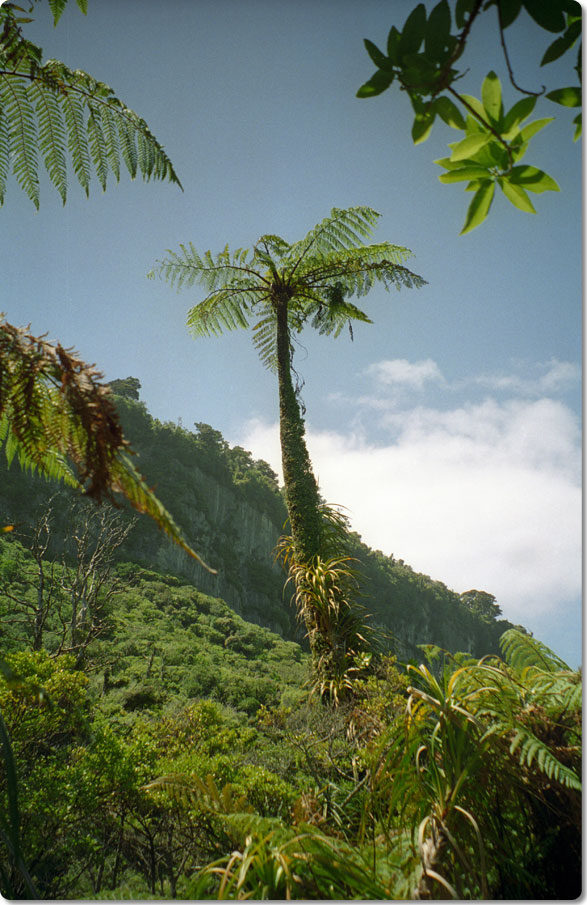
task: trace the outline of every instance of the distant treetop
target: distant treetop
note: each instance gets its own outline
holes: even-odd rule
[[[141,384],[138,378],[130,376],[123,379],[116,379],[110,382],[109,385],[113,393],[119,396],[136,400],[139,400],[140,396],[139,391],[141,388]]]

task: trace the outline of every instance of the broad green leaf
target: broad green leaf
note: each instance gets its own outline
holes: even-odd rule
[[[400,61],[404,59],[406,55],[418,52],[424,37],[426,22],[426,11],[424,3],[420,3],[411,12],[405,22],[399,42],[398,52]]]
[[[582,115],[580,112],[577,117],[574,118],[573,122],[576,127],[573,140],[576,141],[581,137],[582,133]]]
[[[424,94],[430,93],[430,89],[434,83],[435,77],[439,70],[438,66],[428,59],[425,53],[407,55],[404,59],[404,66],[402,74],[404,82],[408,85]]]
[[[468,113],[466,118],[465,125],[465,129],[466,135],[469,135],[477,133],[486,132],[486,127],[480,123],[478,119],[474,116]]]
[[[391,71],[393,67],[390,60],[379,49],[374,43],[367,39],[364,39],[364,44],[367,51],[372,60],[378,68],[388,71]]]
[[[500,15],[503,28],[506,28],[513,23],[518,16],[522,7],[522,0],[499,0]]]
[[[411,133],[414,144],[418,144],[422,143],[428,138],[435,119],[435,113],[433,109],[430,112],[422,115],[417,115],[414,120]]]
[[[465,24],[466,17],[470,14],[475,4],[475,0],[457,0],[455,8],[455,21],[457,28],[462,29]]]
[[[488,181],[482,183],[474,196],[469,207],[464,225],[460,234],[464,235],[480,225],[487,216],[494,196],[495,188],[495,181]]]
[[[502,97],[500,80],[494,71],[490,71],[482,83],[482,97],[483,105],[488,116],[494,123],[499,123],[503,112]]]
[[[394,77],[394,73],[385,72],[379,69],[371,78],[359,88],[356,96],[360,98],[367,98],[377,96],[388,88],[393,81]]]
[[[453,161],[449,158],[442,158],[432,161],[436,164],[450,170],[458,169],[462,167],[462,162],[457,162]]]
[[[395,26],[392,26],[389,33],[387,41],[387,50],[388,56],[394,65],[397,65],[399,61],[398,56],[398,50],[401,34]]]
[[[460,142],[455,145],[451,157],[451,161],[458,161],[467,159],[473,157],[477,151],[481,150],[491,139],[491,135],[485,132],[468,136]]]
[[[434,105],[437,112],[446,124],[460,130],[465,130],[465,121],[461,113],[455,104],[447,97],[443,95],[437,98]]]
[[[500,178],[499,181],[501,189],[508,200],[517,208],[525,212],[532,213],[536,212],[527,194],[520,185],[512,184],[505,178]]]
[[[514,129],[533,112],[537,99],[536,97],[525,97],[520,100],[504,115],[501,132],[503,137],[507,138]]]
[[[527,142],[544,127],[553,121],[553,117],[533,121],[528,124],[520,131],[520,135],[522,142]]]
[[[556,33],[564,30],[566,25],[565,16],[560,4],[551,0],[523,0],[525,8],[532,18],[544,29]]]
[[[571,86],[569,87],[553,90],[545,96],[552,101],[561,105],[569,107],[580,107],[582,103],[581,88],[577,86]]]
[[[474,166],[467,166],[445,172],[439,176],[439,180],[444,184],[449,184],[461,181],[467,181],[475,179],[488,179],[490,175],[486,168]]]
[[[543,66],[561,57],[567,50],[571,48],[577,39],[581,34],[581,30],[582,24],[580,19],[573,22],[566,31],[564,35],[556,39],[547,49],[543,57],[540,65]]]
[[[425,33],[425,52],[430,59],[440,62],[444,60],[448,40],[450,36],[451,24],[451,15],[448,0],[441,0],[430,12],[426,26]]]
[[[483,105],[481,101],[473,96],[466,94],[459,95],[460,99],[466,103],[470,109],[471,109],[479,116],[485,121],[486,115],[485,110]]]
[[[555,180],[543,171],[533,166],[524,165],[513,167],[509,177],[509,182],[514,185],[518,185],[536,193],[541,193],[547,191],[560,191],[559,187]]]
[[[469,158],[465,158],[461,160],[453,161],[453,168],[466,165],[481,166],[485,168],[492,168],[496,166],[495,156],[492,152],[492,147],[497,143],[493,141],[489,141],[488,143]],[[458,143],[449,143],[449,148],[453,149],[457,147]]]

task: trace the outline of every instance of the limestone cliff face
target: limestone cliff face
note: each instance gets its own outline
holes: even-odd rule
[[[286,509],[274,479],[265,463],[254,463],[244,450],[230,449],[218,433],[209,428],[207,442],[173,425],[162,425],[152,419],[142,404],[122,399],[121,412],[125,432],[138,454],[136,463],[179,524],[192,546],[217,573],[213,576],[170,541],[147,517],[141,516],[120,552],[121,558],[161,572],[168,572],[186,578],[207,594],[224,599],[244,619],[267,627],[287,638],[301,639],[302,634],[284,587],[285,576],[281,566],[274,561],[274,548],[286,522]],[[363,604],[372,615],[372,622],[390,632],[396,653],[403,659],[420,658],[419,644],[430,643],[451,651],[467,651],[478,657],[498,650],[498,638],[510,623],[485,622],[466,609],[458,594],[401,562],[366,547],[355,534],[351,536],[351,553],[359,560],[362,579]],[[56,489],[55,485],[24,474],[14,466],[0,479],[0,516],[23,524],[32,520]],[[66,530],[67,501],[56,519],[56,537]],[[126,519],[135,514],[122,510]],[[69,493],[60,491],[66,501]]]

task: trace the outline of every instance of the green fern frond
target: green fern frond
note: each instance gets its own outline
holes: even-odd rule
[[[101,375],[60,346],[49,343],[42,337],[34,337],[0,319],[0,440],[9,463],[16,457],[24,469],[38,472],[48,478],[62,480],[98,501],[105,496],[115,502],[115,494],[123,494],[134,508],[149,515],[169,537],[205,568],[214,573],[190,547],[172,518],[128,458],[130,450],[122,432],[117,411],[108,388],[100,383]]]
[[[518,753],[520,765],[530,767],[535,762],[539,770],[549,778],[569,788],[581,791],[582,787],[580,778],[573,770],[561,763],[547,745],[530,731],[522,727],[518,727],[515,731],[510,746],[510,754]]]
[[[109,166],[118,183],[120,177],[120,149],[118,139],[118,134],[113,113],[105,104],[100,111],[100,118]]]
[[[329,217],[325,218],[307,234],[305,238],[290,246],[289,253],[283,262],[285,266],[291,264],[290,277],[303,266],[304,260],[308,257],[317,257],[344,251],[362,246],[366,238],[370,237],[380,215],[371,208],[363,207],[355,207],[344,210],[333,208]]]
[[[101,125],[101,118],[97,110],[91,110],[88,120],[88,126],[89,146],[92,159],[98,179],[104,192],[106,188],[109,168],[108,163],[108,152],[106,142]]]
[[[54,25],[57,25],[67,3],[67,0],[49,0],[49,6],[53,15]],[[85,14],[87,13],[87,0],[76,0],[78,8]]]
[[[37,123],[42,159],[51,179],[64,201],[67,189],[65,156],[71,161],[74,173],[87,195],[93,170],[104,189],[109,169],[119,180],[121,159],[133,179],[139,171],[144,179],[166,179],[181,186],[170,160],[143,119],[117,99],[110,88],[83,71],[69,69],[60,61],[50,60],[41,66],[42,50],[23,38],[11,5],[5,4],[0,9],[0,201],[4,199],[3,185],[12,165],[12,171],[18,182],[37,207],[39,202],[37,144]],[[63,0],[55,0],[54,17],[57,22],[64,5]],[[85,4],[82,0],[77,0],[81,9]]]
[[[38,164],[36,150],[37,133],[36,128],[35,113],[30,101],[25,81],[17,76],[10,79],[0,77],[0,107],[9,124],[9,154],[12,161],[12,170],[19,184],[38,209],[39,201]],[[7,165],[3,161],[2,169]]]
[[[36,82],[30,86],[30,93],[34,101],[38,119],[39,131],[39,146],[48,175],[58,191],[65,205],[67,195],[67,175],[65,129],[62,113],[55,93],[49,90],[42,90]]]
[[[534,667],[549,672],[555,672],[561,670],[570,671],[566,663],[544,644],[537,639],[514,629],[510,629],[503,634],[500,639],[500,645],[507,661],[515,670],[519,672],[528,667]]]
[[[88,197],[91,173],[88,140],[84,122],[84,113],[81,99],[75,93],[67,93],[63,99],[64,116],[68,131],[68,145],[75,174],[80,184]]]
[[[10,140],[8,116],[2,107],[0,99],[0,206],[4,204],[7,177],[9,172],[10,158]]]
[[[275,370],[277,365],[276,324],[276,319],[274,313],[270,312],[255,323],[252,335],[253,343],[256,350],[263,365],[270,370]]]

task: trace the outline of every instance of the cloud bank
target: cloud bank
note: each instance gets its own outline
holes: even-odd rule
[[[320,430],[308,423],[308,446],[323,495],[328,501],[346,506],[353,526],[369,546],[401,559],[459,592],[473,587],[494,593],[507,619],[532,627],[552,618],[564,618],[581,589],[581,454],[578,421],[565,403],[545,395],[529,398],[577,377],[575,366],[552,362],[535,381],[512,379],[485,378],[486,385],[492,384],[494,396],[474,404],[465,402],[447,410],[421,405],[399,411],[396,391],[398,384],[422,390],[427,381],[445,380],[434,362],[411,363],[400,360],[378,363],[369,369],[376,383],[372,401],[379,433],[383,427],[389,440],[373,442],[365,429]],[[279,471],[280,459],[277,425],[256,421],[248,422],[242,444]],[[498,399],[497,387],[526,395]]]

